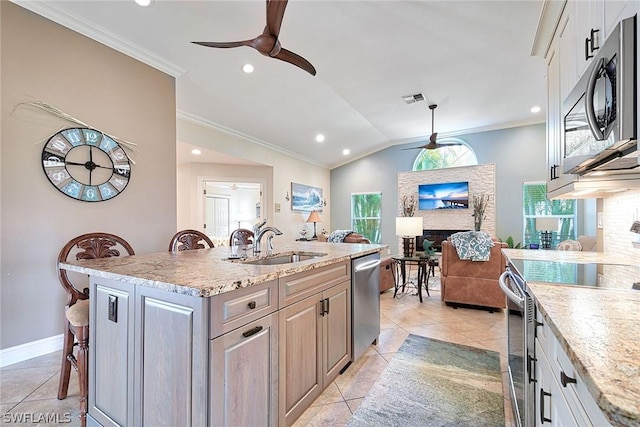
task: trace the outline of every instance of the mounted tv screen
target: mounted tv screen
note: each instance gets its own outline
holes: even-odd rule
[[[469,189],[468,182],[453,182],[449,183],[441,183],[423,184],[419,185],[418,194],[418,210],[424,210],[449,209],[467,209],[469,204]]]

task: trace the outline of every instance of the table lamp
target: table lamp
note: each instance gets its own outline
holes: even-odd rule
[[[396,217],[396,236],[402,236],[403,244],[404,256],[409,257],[413,256],[415,237],[423,234],[423,217]]]
[[[553,231],[557,231],[559,225],[558,218],[552,217],[541,217],[535,219],[536,232],[537,231],[541,232],[540,233],[541,244],[543,249],[550,249],[551,247],[552,237]]]
[[[316,211],[312,211],[307,220],[305,221],[308,223],[313,222],[314,226],[314,233],[312,237],[313,239],[317,239],[316,227],[316,223],[321,221],[321,219],[319,215]]]

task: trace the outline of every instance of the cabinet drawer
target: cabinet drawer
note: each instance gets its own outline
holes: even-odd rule
[[[302,272],[279,278],[279,300],[281,308],[329,288],[346,280],[350,280],[351,270],[351,265],[349,260]]]
[[[278,291],[276,279],[267,282],[217,295],[211,298],[210,333],[210,338],[214,338],[246,324],[247,323],[269,314],[277,310],[277,305],[278,299],[277,295]]]
[[[605,426],[611,425],[606,419],[604,415],[582,380],[568,356],[555,337],[551,337],[550,342],[552,354],[550,363],[552,373],[567,399],[569,405],[577,418],[581,418],[588,421],[584,425]]]

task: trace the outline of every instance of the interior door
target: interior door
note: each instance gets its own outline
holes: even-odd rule
[[[229,225],[229,199],[224,197],[212,196],[206,196],[206,210],[205,228],[207,236],[225,238],[230,234]]]

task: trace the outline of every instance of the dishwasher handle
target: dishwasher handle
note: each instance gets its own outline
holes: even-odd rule
[[[377,259],[377,260],[370,261],[356,266],[355,269],[356,273],[367,270],[372,269],[380,265],[381,264],[381,260]]]

